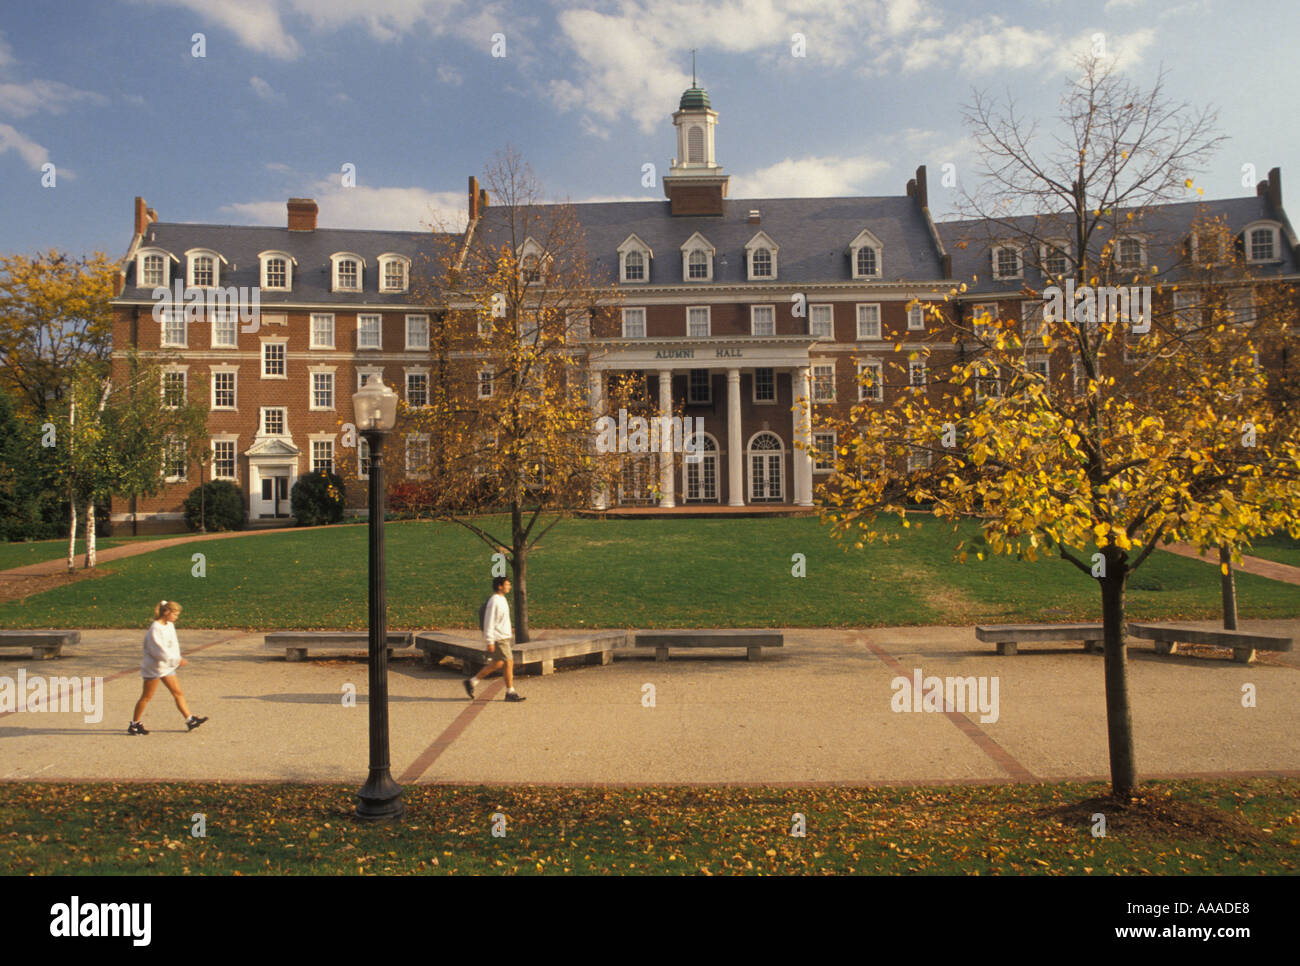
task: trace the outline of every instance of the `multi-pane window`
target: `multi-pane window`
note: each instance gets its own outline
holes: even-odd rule
[[[288,263],[285,258],[277,257],[270,257],[265,264],[265,287],[273,289],[284,289],[288,287]]]
[[[971,305],[971,322],[975,337],[981,340],[992,340],[996,334],[995,314],[997,310],[997,305],[980,303]]]
[[[924,331],[925,327],[925,307],[919,304],[908,309],[907,326],[909,330],[916,331]]]
[[[370,475],[371,462],[369,444],[368,440],[361,436],[357,443],[358,465],[358,476],[362,479],[368,479]]]
[[[422,407],[428,404],[428,374],[423,372],[408,372],[406,379],[406,385],[407,405],[414,407]]]
[[[1244,289],[1238,289],[1227,293],[1227,307],[1235,324],[1248,324],[1254,320],[1254,305],[1251,291]]]
[[[165,261],[163,255],[151,254],[143,257],[143,276],[140,283],[143,287],[154,286],[163,286],[165,282]]]
[[[268,407],[263,410],[263,435],[284,435],[286,424],[286,409],[282,407]]]
[[[357,344],[359,349],[381,349],[381,315],[358,315],[358,340]]]
[[[233,309],[229,307],[215,308],[211,314],[211,343],[213,347],[232,348],[237,347],[237,326],[236,317]]]
[[[162,310],[162,347],[186,347],[187,341],[187,335],[183,307],[169,307]]]
[[[642,308],[626,308],[622,310],[623,338],[644,338],[646,334],[646,310]]]
[[[427,349],[429,345],[429,330],[428,317],[424,315],[407,315],[406,320],[406,349]]]
[[[1142,260],[1142,248],[1140,240],[1135,238],[1122,238],[1118,241],[1117,252],[1117,262],[1121,268],[1130,270],[1140,268]]]
[[[687,336],[694,338],[706,338],[710,336],[710,309],[706,307],[688,307],[687,312]]]
[[[214,285],[215,273],[215,259],[209,255],[197,255],[193,257],[192,267],[193,285],[197,287],[210,287]]]
[[[539,258],[535,255],[525,255],[521,262],[522,277],[524,284],[531,284],[539,282],[541,277],[540,264]]]
[[[213,458],[212,462],[214,479],[234,479],[236,474],[235,442],[230,440],[214,440],[213,445]]]
[[[756,368],[754,375],[754,398],[756,402],[775,401],[776,397],[775,386],[775,373],[773,368]]]
[[[999,278],[1012,278],[1017,277],[1021,274],[1019,253],[1014,247],[1003,246],[996,249],[994,253],[995,276]]]
[[[862,340],[876,340],[881,338],[880,304],[858,304],[857,309],[857,339]]]
[[[360,286],[359,277],[359,262],[354,259],[342,259],[337,264],[337,289],[342,290],[359,290]]]
[[[1249,256],[1251,261],[1266,261],[1274,259],[1274,231],[1270,228],[1255,228],[1250,233]]]
[[[688,278],[694,280],[703,280],[709,278],[709,254],[699,248],[691,251],[688,257]]]
[[[751,273],[754,278],[768,278],[772,276],[772,258],[771,251],[766,248],[758,248],[751,254]]]
[[[212,391],[213,395],[212,404],[212,409],[236,409],[236,370],[215,370],[212,375]]]
[[[478,376],[478,396],[482,399],[491,398],[494,390],[494,375],[491,369],[484,369],[479,371]]]
[[[929,467],[931,462],[931,454],[929,450],[922,447],[911,446],[908,450],[908,460],[907,467],[909,472],[915,472]]]
[[[332,409],[334,405],[334,372],[312,372],[312,409]]]
[[[913,387],[925,387],[927,380],[927,366],[925,360],[921,359],[915,359],[909,361],[908,367],[909,385]]]
[[[168,408],[178,408],[184,404],[186,396],[186,373],[182,371],[169,371],[163,373],[163,403]]]
[[[358,391],[364,388],[371,377],[382,378],[382,369],[377,368],[373,369],[367,368],[357,370],[358,380]]]
[[[385,262],[383,272],[383,286],[385,291],[396,292],[404,291],[407,287],[406,264],[402,259],[390,259]]]
[[[1073,386],[1076,395],[1084,394],[1087,390],[1088,381],[1086,367],[1081,359],[1074,359],[1072,365]]]
[[[263,346],[263,377],[286,377],[286,344],[281,342],[265,342]]]
[[[590,338],[591,332],[591,319],[589,311],[585,310],[571,310],[566,313],[566,331],[568,340],[584,340]]]
[[[774,306],[766,305],[764,306],[753,306],[751,310],[752,336],[770,336],[775,335],[775,311]]]
[[[832,432],[814,432],[813,440],[814,472],[830,472],[834,471],[836,434]]]
[[[816,338],[830,340],[834,338],[833,329],[833,306],[828,304],[810,305],[810,335]]]
[[[165,476],[168,481],[181,482],[186,481],[188,462],[184,441],[168,437],[165,446]]]
[[[639,251],[630,251],[624,257],[624,281],[645,281],[645,255]]]
[[[1067,257],[1064,250],[1059,247],[1048,245],[1045,249],[1045,255],[1043,263],[1044,272],[1051,278],[1060,278],[1065,275],[1068,267]]]
[[[873,276],[877,275],[878,262],[876,250],[870,247],[862,247],[857,250],[856,259],[856,276]]]
[[[1050,363],[1048,354],[1044,353],[1034,353],[1029,356],[1028,361],[1028,365],[1029,371],[1041,377],[1045,382],[1049,380],[1050,374]]]
[[[884,397],[883,386],[883,364],[878,360],[870,360],[858,363],[859,391],[859,401],[865,401],[882,402]]]
[[[313,313],[310,318],[311,327],[310,336],[310,349],[333,349],[335,345],[335,319],[333,314],[325,313]]]
[[[426,474],[429,461],[429,437],[425,434],[412,434],[407,436],[406,457],[406,471],[408,476],[420,477]]]
[[[812,394],[813,402],[818,403],[833,402],[835,398],[834,365],[829,364],[812,365]]]
[[[985,366],[981,365],[980,374],[975,381],[975,400],[980,400],[1001,395],[1000,373],[998,367],[989,365]]]
[[[1022,327],[1022,337],[1025,342],[1041,342],[1047,331],[1043,303],[1038,301],[1025,301],[1021,303]]]
[[[1175,327],[1189,329],[1200,325],[1201,319],[1200,298],[1197,292],[1183,291],[1176,291],[1173,295],[1173,303],[1175,322]]]
[[[334,440],[313,440],[311,444],[312,456],[312,472],[318,472],[322,471],[333,473]]]
[[[707,404],[711,402],[711,383],[709,369],[694,369],[690,371],[688,400],[690,404]]]

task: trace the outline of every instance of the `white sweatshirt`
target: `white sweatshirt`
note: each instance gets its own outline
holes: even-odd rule
[[[174,673],[180,665],[181,655],[175,628],[173,623],[156,620],[151,625],[145,636],[143,647],[144,653],[141,669],[143,678],[161,678]]]
[[[503,594],[495,593],[490,597],[484,616],[483,633],[486,642],[491,643],[501,640],[510,641],[512,633],[509,611],[509,604]]]

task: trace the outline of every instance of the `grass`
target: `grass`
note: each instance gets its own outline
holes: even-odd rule
[[[1264,559],[1293,566],[1300,567],[1300,541],[1292,538],[1284,533],[1278,533],[1267,537],[1257,539],[1254,546],[1242,552],[1248,556],[1255,556]]]
[[[847,627],[1033,620],[1098,620],[1101,599],[1096,583],[1059,558],[1030,563],[1003,557],[963,564],[953,561],[954,533],[933,519],[903,532],[901,541],[844,552],[814,517],[763,520],[562,521],[538,546],[529,559],[530,618],[532,627],[810,626]],[[0,605],[0,626],[135,627],[145,622],[154,600],[178,599],[185,607],[181,628],[360,628],[366,626],[366,527],[342,526],[305,532],[287,531],[164,549],[101,565],[101,576]],[[471,627],[490,588],[490,549],[466,531],[450,523],[396,522],[387,525],[389,627]],[[1127,599],[1131,619],[1213,619],[1220,608],[1218,573],[1200,562],[1159,552],[1134,576]],[[1241,617],[1284,618],[1300,616],[1300,587],[1242,574],[1237,579]],[[793,555],[804,554],[807,577],[792,577]],[[202,553],[206,576],[196,576],[194,553]]]
[[[66,558],[68,542],[65,537],[53,540],[18,542],[0,542],[0,570],[22,567],[50,560]],[[97,552],[122,544],[140,540],[157,539],[157,537],[98,537],[96,541]],[[76,542],[77,568],[81,568],[85,547],[85,540],[79,538]]]
[[[0,866],[11,874],[541,874],[1261,874],[1294,874],[1300,867],[1300,781],[1292,779],[1150,782],[1142,791],[1157,807],[1144,822],[1095,801],[1106,789],[1100,784],[994,785],[933,788],[608,788],[409,786],[403,792],[408,812],[399,824],[365,825],[352,818],[354,789],[337,785],[239,784],[70,784],[0,783]],[[1092,811],[1109,816],[1106,836],[1092,835]],[[194,814],[204,815],[205,837],[192,836]],[[806,836],[792,836],[796,812],[805,817]],[[491,834],[495,813],[505,816],[503,837]]]

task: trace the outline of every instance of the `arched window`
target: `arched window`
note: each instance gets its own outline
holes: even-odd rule
[[[858,248],[857,255],[856,275],[861,276],[873,276],[877,274],[877,268],[876,253],[874,249],[869,247]]]
[[[630,281],[642,281],[645,277],[645,266],[643,253],[636,251],[631,251],[626,254],[625,269],[625,280]]]
[[[685,482],[685,498],[687,502],[718,502],[717,476],[718,464],[718,447],[714,438],[706,433],[701,433],[698,445],[698,450],[693,454],[688,453],[683,459]]]
[[[752,275],[756,278],[764,278],[771,277],[772,273],[772,259],[771,250],[764,248],[758,248],[752,254]]]
[[[761,432],[751,439],[749,450],[750,484],[750,502],[779,502],[782,498],[784,471],[784,455],[781,440],[773,432]]]
[[[541,276],[538,257],[532,254],[524,256],[521,262],[522,278],[525,284],[531,284],[540,281]]]
[[[688,163],[704,163],[706,159],[705,152],[705,138],[703,129],[698,126],[692,126],[688,132]]]
[[[699,249],[691,251],[688,260],[688,278],[693,279],[707,279],[709,275],[709,259],[707,253]]]

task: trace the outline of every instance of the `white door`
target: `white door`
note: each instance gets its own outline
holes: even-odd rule
[[[289,517],[290,513],[289,486],[290,472],[288,467],[264,467],[259,470],[256,489],[252,495],[254,516],[266,518]]]
[[[718,460],[717,445],[711,436],[704,435],[701,451],[696,462],[692,462],[690,455],[684,456],[686,501],[691,502],[718,502],[717,481],[717,466]]]
[[[772,433],[760,433],[751,441],[749,454],[750,472],[750,498],[752,502],[778,502],[782,499],[783,467],[783,454],[781,440]]]

